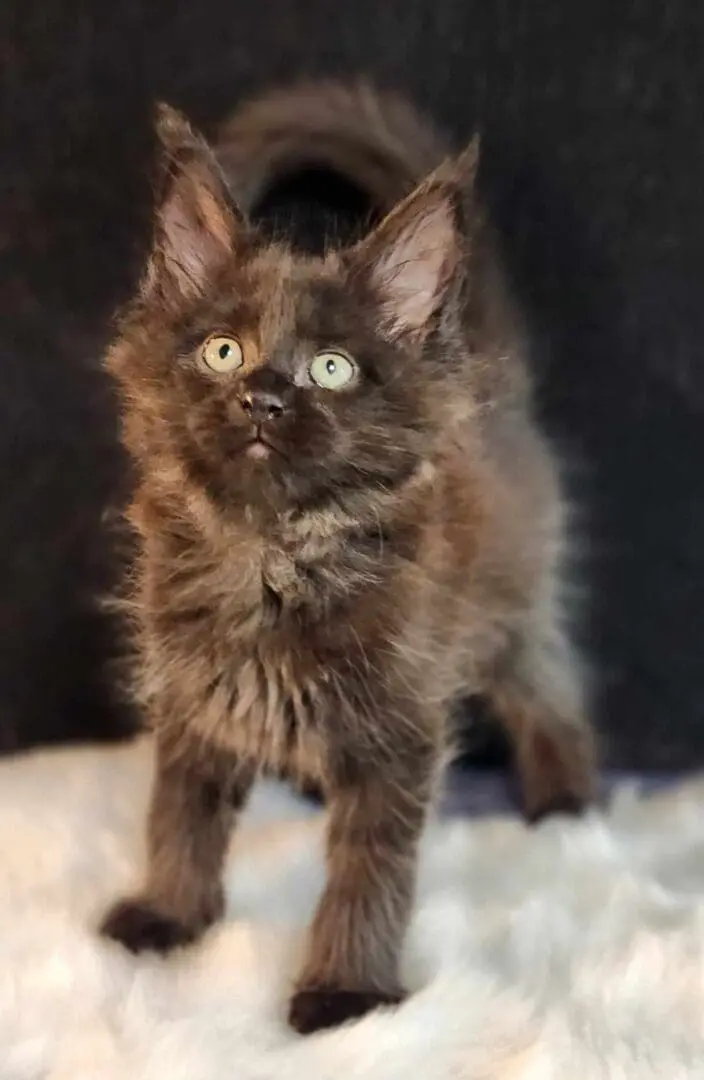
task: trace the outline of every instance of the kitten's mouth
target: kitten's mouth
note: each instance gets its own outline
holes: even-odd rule
[[[245,446],[245,452],[248,457],[253,460],[262,461],[269,459],[272,455],[276,455],[280,457],[285,457],[282,451],[272,442],[266,439],[259,428],[256,432]]]

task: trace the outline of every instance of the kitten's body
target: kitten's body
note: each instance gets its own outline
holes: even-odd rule
[[[591,758],[578,674],[562,629],[559,596],[564,514],[553,458],[531,418],[529,379],[482,215],[472,202],[473,157],[441,169],[357,247],[314,260],[261,241],[230,206],[208,149],[171,113],[160,123],[170,165],[145,292],[128,315],[109,362],[125,397],[125,438],[139,474],[130,516],[142,544],[131,592],[139,660],[139,690],[157,735],[157,778],[150,823],[150,863],[144,900],[120,906],[108,921],[107,931],[133,947],[168,947],[196,936],[222,909],[220,869],[235,808],[243,803],[258,767],[288,768],[321,782],[330,802],[329,881],[314,924],[290,1019],[300,1031],[324,1026],[399,996],[398,956],[412,901],[416,846],[438,773],[451,741],[447,717],[452,700],[466,692],[486,694],[513,737],[529,816],[578,805],[590,794]],[[199,343],[211,333],[237,334],[244,360],[240,371],[224,377],[198,367]],[[332,395],[310,382],[311,358],[333,347],[357,361],[354,383]],[[413,164],[395,149],[389,162],[373,157],[387,190],[362,173],[382,209],[411,187]],[[264,175],[246,185],[247,154],[241,153],[231,179],[248,206]],[[265,412],[252,430],[252,401]]]

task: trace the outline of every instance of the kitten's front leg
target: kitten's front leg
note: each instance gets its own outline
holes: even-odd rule
[[[163,737],[157,738],[156,770],[147,834],[147,880],[140,896],[121,901],[109,912],[100,931],[134,952],[149,950],[164,952],[197,939],[222,914],[224,902],[221,875],[229,838],[236,811],[244,804],[253,780],[253,770],[238,763],[234,756],[195,744],[184,737],[175,745]]]
[[[327,847],[328,881],[311,929],[307,956],[289,1010],[289,1023],[302,1035],[352,1019],[380,1005],[398,1003],[403,995],[399,973],[400,955],[414,896],[418,842],[428,809],[436,766],[436,755],[427,745],[405,754],[402,749],[396,762],[347,762],[330,791],[330,820]]]

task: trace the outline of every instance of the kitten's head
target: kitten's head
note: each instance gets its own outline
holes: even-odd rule
[[[125,395],[127,440],[144,471],[173,469],[200,486],[223,511],[263,505],[291,510],[343,503],[369,491],[389,491],[404,484],[431,456],[468,386],[465,350],[457,332],[459,303],[466,267],[465,187],[447,170],[425,182],[356,247],[318,259],[297,255],[260,237],[235,208],[211,150],[177,113],[162,107],[158,125],[163,158],[154,243],[141,290],[108,361]]]

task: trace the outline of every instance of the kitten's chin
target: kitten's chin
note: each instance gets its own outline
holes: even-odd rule
[[[265,462],[273,456],[276,452],[272,447],[265,443],[257,440],[252,442],[245,448],[244,453],[249,460],[257,462]]]
[[[274,447],[259,441],[254,441],[242,450],[230,463],[229,476],[224,489],[225,503],[229,511],[237,513],[243,510],[256,516],[261,512],[268,521],[272,512],[277,514],[287,509],[291,501],[292,480],[287,461]]]

